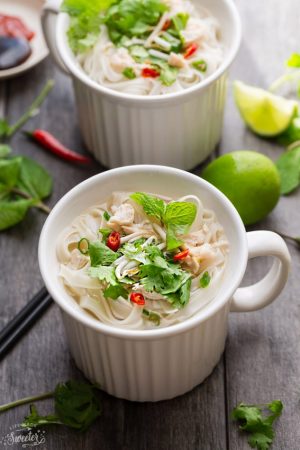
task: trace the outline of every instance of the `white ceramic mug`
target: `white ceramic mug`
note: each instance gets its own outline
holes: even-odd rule
[[[71,352],[77,365],[90,380],[98,382],[105,391],[117,397],[138,401],[155,401],[172,398],[188,391],[203,381],[211,372],[219,360],[225,345],[229,312],[244,312],[257,310],[271,303],[279,294],[287,281],[290,264],[290,256],[285,243],[277,234],[267,231],[257,231],[246,233],[239,215],[229,200],[216,188],[204,180],[192,174],[177,169],[160,166],[141,165],[114,169],[95,176],[81,183],[64,196],[53,209],[46,221],[39,241],[39,260],[40,268],[46,287],[61,309]],[[58,277],[59,266],[56,255],[56,240],[60,232],[88,207],[105,201],[113,192],[118,190],[133,191],[146,191],[178,198],[188,194],[198,195],[206,207],[215,211],[218,219],[223,226],[229,242],[229,255],[222,284],[214,300],[192,317],[179,324],[168,327],[149,330],[128,330],[105,325],[83,311],[72,297],[68,295]],[[268,274],[259,282],[248,287],[239,288],[246,269],[248,259],[264,255],[274,256],[274,262]]]
[[[66,36],[69,20],[65,13],[58,13],[61,0],[48,0],[45,5],[42,23],[47,43],[54,58],[59,66],[70,75],[73,81],[79,118],[79,124],[84,141],[87,147],[105,167],[116,167],[129,164],[164,164],[190,170],[201,162],[212,152],[219,141],[221,134],[226,93],[228,69],[235,57],[240,44],[241,34],[240,20],[233,0],[192,0],[207,7],[220,22],[225,50],[224,61],[215,73],[200,83],[182,92],[160,96],[142,96],[120,93],[100,85],[89,78],[76,61],[69,47]]]

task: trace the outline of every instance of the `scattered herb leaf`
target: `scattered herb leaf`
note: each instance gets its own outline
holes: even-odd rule
[[[109,265],[115,261],[119,256],[119,254],[118,253],[113,251],[104,244],[102,242],[96,241],[94,242],[90,242],[89,247],[89,253],[91,261],[91,265],[92,267],[96,267],[100,265],[105,266]]]
[[[285,151],[281,155],[276,162],[276,165],[280,175],[281,181],[281,194],[285,195],[290,193],[298,187],[300,182],[300,146],[293,149]]]
[[[104,211],[103,216],[106,221],[109,221],[111,216],[110,215],[107,211]]]
[[[237,406],[232,412],[232,419],[238,421],[240,425],[239,428],[244,431],[246,431],[250,434],[248,442],[251,447],[260,450],[268,450],[273,441],[275,434],[272,426],[275,420],[280,417],[284,406],[280,400],[274,400],[273,402],[261,405],[246,405],[242,403]]]

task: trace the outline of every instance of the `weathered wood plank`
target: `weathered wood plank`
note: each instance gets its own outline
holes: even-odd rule
[[[104,449],[145,449],[164,448],[181,449],[186,448],[225,449],[226,425],[224,413],[225,409],[223,362],[221,361],[214,373],[204,384],[187,395],[173,401],[156,404],[137,404],[124,401],[102,394],[103,414],[100,420],[85,435],[79,435],[69,430],[56,428],[46,430],[46,449],[96,449],[100,446]],[[52,306],[50,310],[13,350],[1,364],[2,382],[0,386],[0,397],[3,402],[35,392],[50,391],[58,381],[81,376],[70,359],[59,312],[57,306]],[[0,255],[7,255],[6,262],[1,274],[0,300],[3,325],[16,313],[42,284],[37,261],[37,248],[39,233],[45,218],[39,211],[30,214],[22,225],[0,235]],[[15,120],[41,88],[46,79],[54,76],[57,83],[38,116],[31,121],[26,128],[32,129],[36,126],[51,131],[72,148],[81,150],[82,146],[74,112],[73,96],[69,80],[55,70],[49,61],[23,77],[9,82],[9,115],[11,120]],[[15,151],[32,157],[47,167],[54,177],[54,192],[49,202],[51,206],[71,187],[101,169],[99,165],[90,170],[69,165],[44,152],[19,134],[12,141]],[[10,426],[20,421],[29,410],[26,406],[2,415],[0,423],[0,434],[8,431]],[[40,406],[41,413],[50,412],[51,402],[47,401]],[[215,410],[221,408],[222,414],[215,414]],[[207,432],[217,429],[218,433]]]
[[[229,335],[226,352],[226,369],[228,412],[239,402],[260,403],[279,398],[285,403],[285,410],[282,417],[276,428],[277,436],[272,448],[277,449],[296,450],[300,449],[300,434],[298,425],[300,417],[298,380],[300,376],[300,358],[299,341],[300,335],[298,323],[299,300],[298,295],[299,251],[291,246],[293,268],[288,285],[277,301],[263,311],[245,314],[233,314],[230,319]],[[244,35],[241,50],[232,71],[232,79],[238,79],[267,88],[273,80],[282,73],[284,62],[291,52],[299,50],[297,18],[300,12],[300,4],[294,1],[284,2],[263,3],[257,0],[246,2],[238,0],[237,5],[242,17]],[[232,94],[228,103],[222,143],[222,152],[243,149],[250,149],[261,151],[275,160],[283,149],[256,137],[245,129],[233,104]],[[299,192],[286,198],[282,198],[275,210],[267,219],[252,229],[275,229],[295,235],[299,235]],[[228,426],[230,450],[244,450],[249,449],[246,438],[238,432],[238,427],[229,421]],[[246,285],[259,280],[266,271],[266,259],[251,261],[245,280]]]

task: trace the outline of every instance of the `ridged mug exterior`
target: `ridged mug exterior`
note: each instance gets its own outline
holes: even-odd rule
[[[184,90],[164,95],[145,96],[135,95],[110,89],[92,80],[81,68],[69,46],[66,35],[70,20],[67,15],[59,12],[59,0],[47,0],[43,10],[42,21],[45,38],[52,54],[59,67],[72,77],[74,88],[80,129],[87,148],[106,167],[115,167],[134,164],[162,164],[189,170],[198,165],[213,151],[220,139],[222,128],[228,70],[236,56],[241,40],[241,28],[239,16],[232,0],[193,0],[195,4],[208,9],[221,25],[222,41],[224,48],[224,59],[220,66],[209,76],[200,82]]]
[[[226,96],[227,71],[221,77],[194,95],[175,103],[166,102],[158,106],[147,107],[140,103],[123,104],[115,102],[100,92],[94,90],[77,78],[73,77],[73,82],[79,118],[79,125],[85,143],[90,152],[106,167],[115,167],[134,164],[160,164],[178,167],[188,170],[194,167],[207,158],[219,142],[222,129],[224,108]]]
[[[229,311],[254,311],[271,303],[282,290],[287,280],[290,262],[290,256],[284,241],[275,233],[264,231],[246,233],[240,217],[230,201],[212,185],[197,176],[175,168],[151,165],[140,165],[119,168],[104,172],[82,182],[65,195],[54,207],[44,224],[39,243],[39,265],[47,289],[61,309],[71,352],[77,365],[89,379],[100,384],[102,389],[117,397],[135,401],[155,401],[167,399],[183,394],[202,382],[211,372],[222,354],[225,344]],[[213,300],[189,318],[169,327],[155,327],[151,329],[131,329],[105,324],[83,310],[65,288],[59,277],[60,266],[56,252],[57,238],[71,222],[89,207],[107,199],[113,191],[130,191],[137,190],[167,195],[176,199],[188,194],[198,196],[205,206],[213,209],[223,227],[228,240],[230,249],[221,285]],[[267,275],[255,285],[239,288],[245,272],[248,257],[273,256],[274,262]]]
[[[229,309],[229,303],[227,303],[211,317],[185,332],[160,339],[154,338],[150,340],[120,338],[99,333],[94,330],[83,325],[67,314],[63,312],[63,319],[71,353],[77,366],[85,375],[88,379],[99,384],[103,390],[116,397],[134,401],[157,401],[170,399],[188,392],[209,376],[218,362],[224,350],[227,331],[227,324]]]

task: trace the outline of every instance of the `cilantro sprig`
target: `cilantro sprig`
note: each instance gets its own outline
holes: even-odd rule
[[[28,397],[0,406],[0,413],[8,410],[17,406],[30,403],[30,411],[29,415],[25,417],[21,425],[24,428],[32,428],[41,426],[54,424],[59,425],[64,425],[82,432],[87,430],[94,421],[100,416],[101,412],[100,403],[95,393],[98,386],[89,383],[72,380],[58,384],[53,392],[49,392],[44,394]],[[54,410],[51,414],[44,416],[40,415],[36,407],[32,402],[43,400],[50,398],[54,398]]]
[[[270,403],[259,405],[248,405],[241,403],[233,410],[231,416],[233,420],[238,421],[240,429],[249,433],[248,444],[249,442],[250,447],[255,448],[258,450],[268,450],[273,441],[275,436],[275,432],[273,428],[273,424],[280,416],[284,407],[280,400],[275,400]]]

